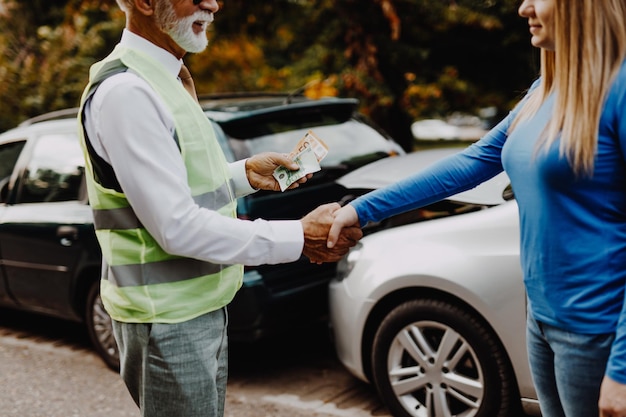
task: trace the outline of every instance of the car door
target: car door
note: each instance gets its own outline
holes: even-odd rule
[[[24,308],[70,318],[76,315],[72,308],[72,299],[75,289],[75,271],[79,262],[84,261],[86,248],[94,239],[91,210],[86,203],[84,184],[84,160],[74,128],[54,133],[45,133],[30,137],[29,142],[24,151],[28,158],[20,160],[21,167],[13,186],[13,202],[4,206],[0,221],[0,237],[3,267],[7,291],[15,302]]]
[[[0,146],[0,219],[4,216],[6,209],[6,201],[8,197],[9,183],[17,161],[26,143],[26,138],[18,137],[6,140]],[[0,240],[0,304],[9,305],[14,304],[8,292],[2,248],[2,243]]]

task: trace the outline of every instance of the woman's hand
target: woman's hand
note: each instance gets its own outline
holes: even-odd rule
[[[327,245],[328,248],[333,248],[337,242],[343,228],[348,227],[360,227],[358,216],[355,209],[349,204],[334,212],[334,220],[331,226],[328,234]]]
[[[605,376],[601,386],[599,404],[600,417],[626,417],[626,384],[622,384],[615,381],[607,376]]]

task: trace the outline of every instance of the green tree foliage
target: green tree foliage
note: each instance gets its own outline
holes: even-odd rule
[[[4,130],[29,117],[61,108],[77,106],[91,64],[106,54],[112,43],[118,38],[123,22],[123,15],[114,7],[115,1],[92,1],[42,0],[25,2],[9,0],[0,2],[0,44],[5,45],[0,56],[0,130]]]
[[[187,57],[200,93],[235,91],[302,91],[309,96],[336,95],[360,98],[363,111],[394,136],[407,150],[411,145],[410,124],[414,119],[444,116],[454,111],[474,113],[481,107],[494,106],[503,112],[507,111],[536,75],[537,61],[531,46],[526,22],[517,15],[518,0],[274,0],[270,2],[255,2],[247,0],[225,0],[211,28],[209,48],[205,52]],[[47,111],[76,105],[85,82],[89,65],[107,54],[119,38],[125,19],[113,0],[43,0],[27,2],[0,0],[0,44],[6,45],[0,56],[0,131],[25,118]]]
[[[362,109],[408,149],[411,145],[410,122],[419,118],[442,117],[454,111],[476,113],[481,107],[494,106],[501,112],[507,112],[536,75],[536,60],[531,46],[526,22],[517,15],[518,0],[276,0],[272,2],[251,2],[244,0],[228,0],[217,16],[212,44],[206,52],[192,57],[191,64],[204,92],[235,90],[302,89],[312,97],[329,94],[355,97],[361,99]]]

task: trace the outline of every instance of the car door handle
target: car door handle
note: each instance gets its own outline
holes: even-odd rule
[[[73,241],[76,241],[78,238],[78,228],[71,226],[59,226],[57,229],[57,237],[59,237],[61,245],[66,246],[71,246]]]

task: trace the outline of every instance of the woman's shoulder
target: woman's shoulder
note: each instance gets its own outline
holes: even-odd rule
[[[626,83],[626,59],[624,59],[619,69],[618,70],[616,77],[616,82],[621,83],[623,87]]]
[[[626,95],[626,59],[625,59],[618,70],[609,92],[609,95],[612,95],[624,98]]]
[[[529,91],[531,91],[535,89],[541,84],[542,79],[543,78],[539,77],[534,80],[529,88]]]
[[[624,108],[626,108],[626,60],[624,60],[621,65],[607,93],[605,101],[605,111],[607,111],[621,118],[624,113]]]

